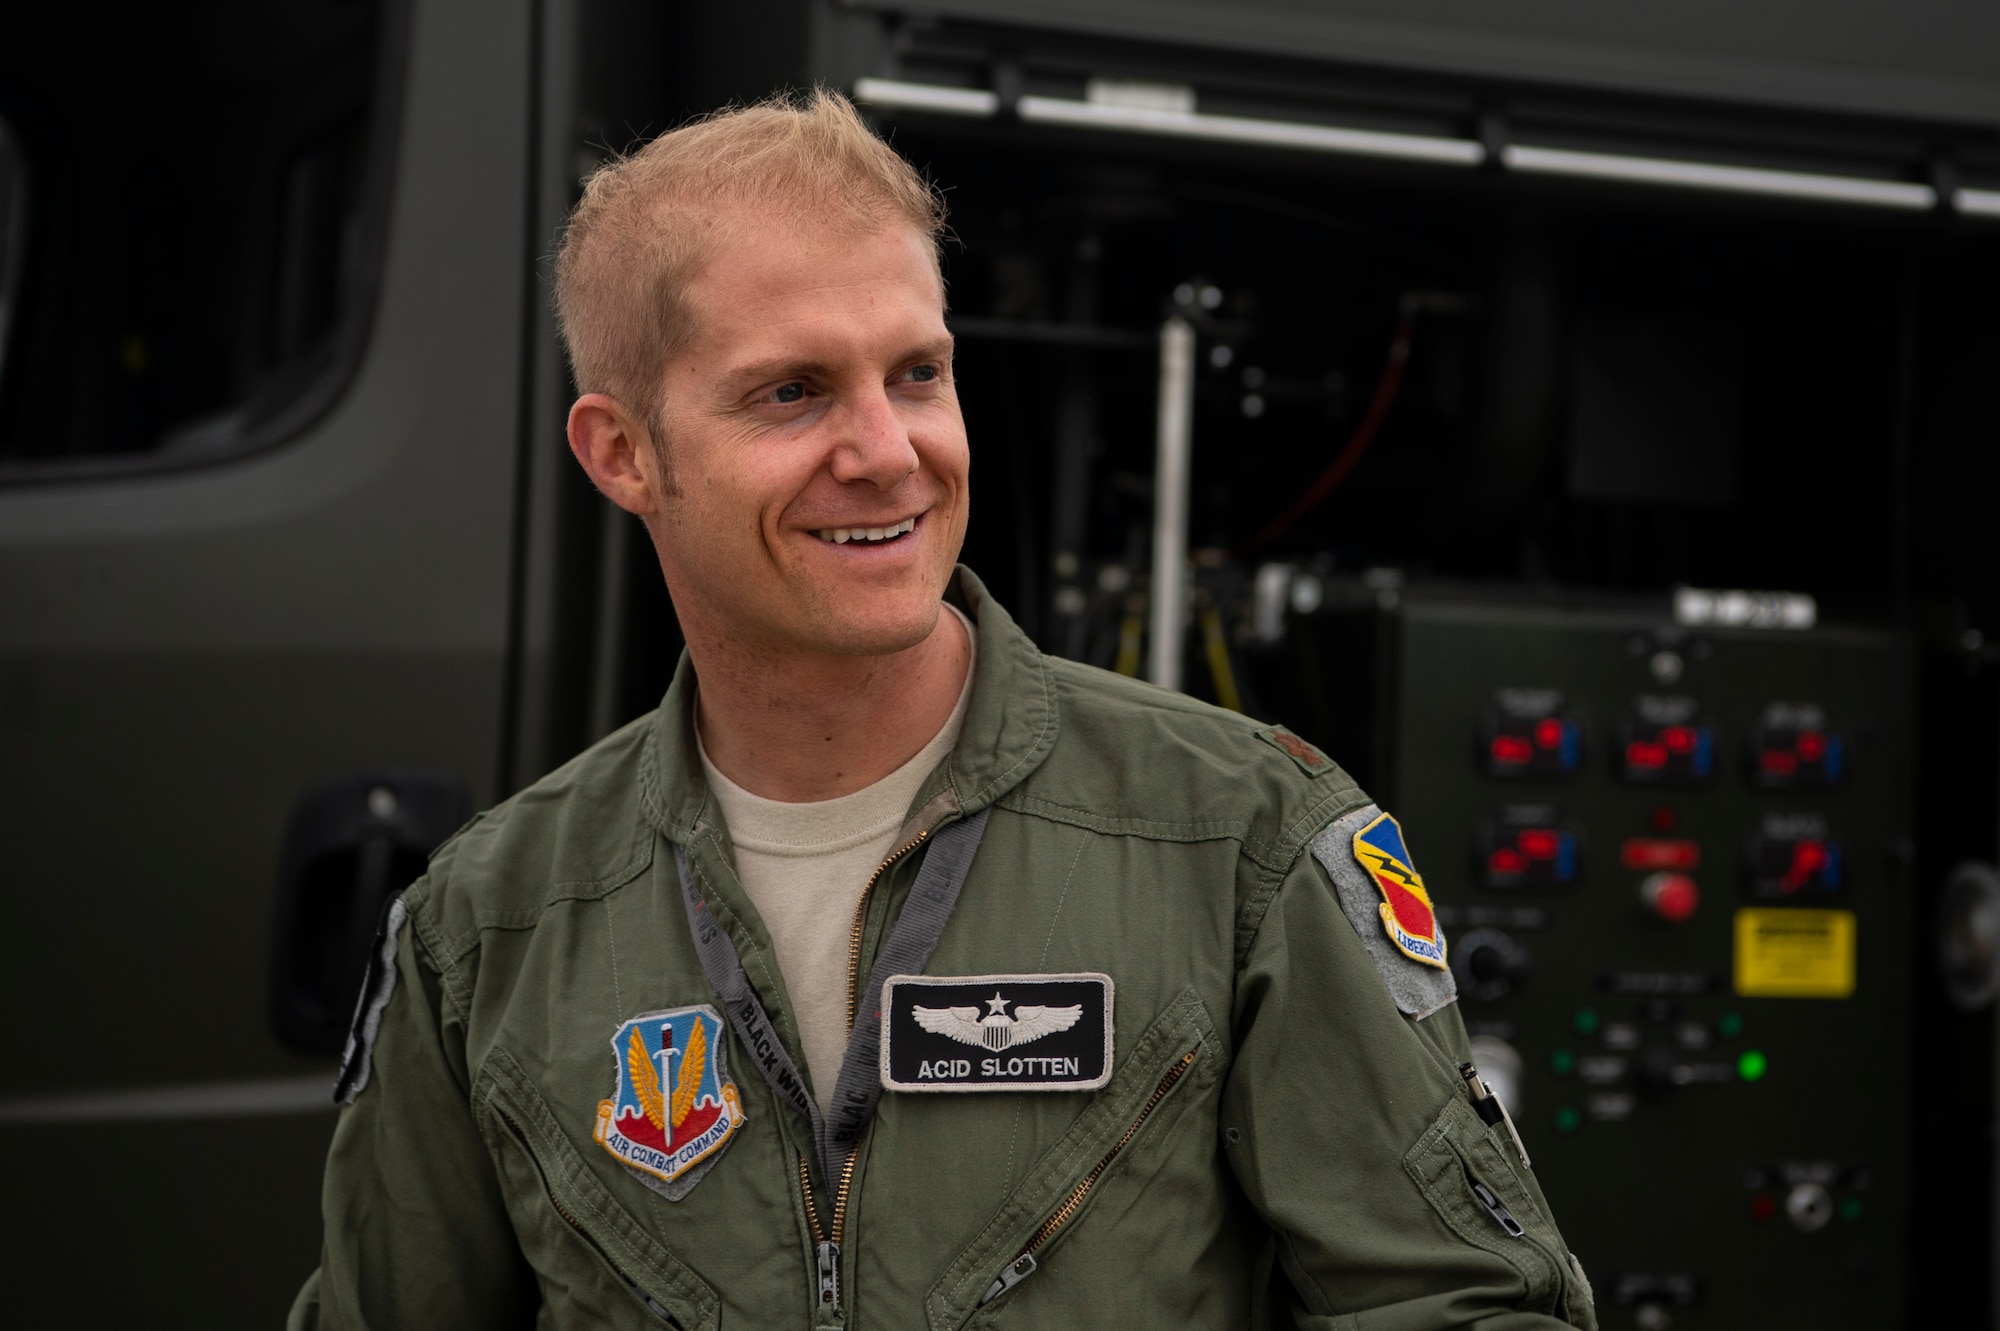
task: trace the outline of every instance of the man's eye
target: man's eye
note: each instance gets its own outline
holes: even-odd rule
[[[907,373],[908,377],[915,382],[926,383],[935,381],[938,376],[937,366],[932,365],[920,365],[911,368]]]
[[[805,392],[804,384],[796,383],[787,383],[774,390],[772,397],[775,402],[782,404],[795,403],[803,399]]]

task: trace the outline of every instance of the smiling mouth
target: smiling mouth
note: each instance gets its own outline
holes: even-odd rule
[[[913,530],[917,519],[913,516],[900,522],[883,527],[840,527],[814,530],[813,534],[821,540],[837,544],[857,543],[872,544],[886,543],[897,539]]]

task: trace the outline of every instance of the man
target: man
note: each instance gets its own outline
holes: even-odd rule
[[[324,1263],[294,1307],[294,1326],[1059,1326],[1591,1326],[1590,1293],[1495,1102],[1459,1068],[1469,1058],[1438,931],[1398,829],[1327,758],[1288,732],[1039,653],[956,560],[967,522],[969,461],[943,313],[937,196],[836,97],[824,93],[721,115],[666,136],[593,177],[563,241],[557,297],[579,387],[569,441],[599,490],[647,524],[689,646],[663,706],[461,831],[392,911],[341,1079],[346,1108],[328,1161]]]

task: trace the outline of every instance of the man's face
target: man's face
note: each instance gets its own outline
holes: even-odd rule
[[[666,365],[660,433],[674,492],[660,495],[652,535],[683,622],[751,650],[877,656],[922,642],[937,623],[941,595],[966,534],[969,453],[952,377],[952,341],[944,325],[942,294],[925,238],[901,225],[860,236],[748,222],[735,231],[688,289],[694,336]]]

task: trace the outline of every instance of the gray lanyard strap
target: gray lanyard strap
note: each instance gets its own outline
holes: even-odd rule
[[[883,984],[891,975],[922,973],[949,920],[985,830],[990,807],[942,829],[932,836],[908,898],[880,949],[857,1007],[857,1017],[834,1087],[830,1120],[823,1118],[749,982],[738,952],[695,886],[684,846],[675,843],[675,856],[691,930],[700,961],[737,1034],[778,1097],[798,1109],[810,1122],[826,1178],[832,1178],[867,1126],[881,1094],[879,1070],[880,1022],[877,1009]]]

